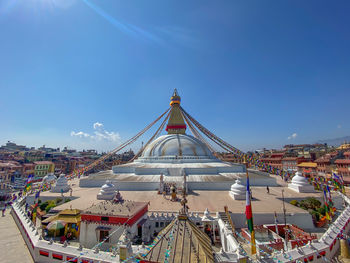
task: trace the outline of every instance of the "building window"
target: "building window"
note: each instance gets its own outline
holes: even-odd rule
[[[164,227],[164,222],[160,222],[160,227]]]
[[[159,222],[156,222],[155,225],[156,228],[160,227],[159,226]]]
[[[109,233],[109,231],[104,230],[100,230],[100,237],[99,242],[101,242],[105,240],[105,242],[109,243],[107,242],[109,242],[109,237],[108,239]]]

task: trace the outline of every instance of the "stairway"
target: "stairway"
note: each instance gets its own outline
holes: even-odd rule
[[[234,234],[234,230],[233,230],[231,225],[229,221],[229,219],[226,213],[224,212],[219,212],[219,218],[220,218],[224,221],[225,225],[227,225],[228,230],[232,231]]]

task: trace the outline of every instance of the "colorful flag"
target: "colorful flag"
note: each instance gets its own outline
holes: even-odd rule
[[[340,178],[334,171],[332,175],[333,177],[334,178],[339,181],[340,181]]]
[[[33,177],[34,177],[33,175],[29,175],[26,181],[25,190],[24,188],[25,192],[27,192],[31,189]]]
[[[246,196],[246,209],[245,214],[246,212],[246,217],[248,229],[251,234],[251,252],[252,254],[256,254],[256,250],[255,235],[253,220],[251,202],[251,196],[249,183],[249,179],[248,172],[247,173],[247,178],[246,185],[247,183]]]
[[[326,188],[328,193],[328,202],[330,210],[330,215],[333,216],[334,216],[334,204],[332,200],[330,188],[328,184],[327,184]]]
[[[324,194],[325,210],[325,215],[327,220],[331,220],[330,213],[329,213],[330,211],[327,199],[326,191],[324,188]]]

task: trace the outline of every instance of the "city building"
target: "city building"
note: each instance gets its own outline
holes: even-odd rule
[[[36,161],[35,163],[34,161],[34,165],[35,177],[37,178],[41,178],[45,176],[49,173],[54,173],[54,171],[55,167],[53,162],[49,161]]]
[[[91,248],[97,243],[102,241],[113,232],[113,236],[103,243],[101,249],[106,250],[110,249],[113,244],[117,244],[119,239],[122,234],[124,229],[119,227],[124,224],[125,224],[131,238],[137,236],[142,240],[144,230],[143,225],[147,218],[148,204],[147,202],[136,202],[128,200],[122,200],[118,200],[104,201],[93,205],[87,209],[81,212],[80,242],[84,247]],[[118,231],[120,229],[117,233],[114,231]]]
[[[7,161],[9,162],[0,162],[0,189],[6,191],[10,191],[11,189],[11,183],[14,182],[15,177],[20,176],[22,168],[23,167],[19,164],[15,162]]]
[[[302,175],[305,177],[313,177],[317,175],[317,163],[313,162],[303,162],[297,165],[297,166],[300,170],[301,168]]]
[[[269,155],[270,156],[264,157],[263,156],[260,160],[265,163],[273,167],[278,169],[282,169],[283,167],[282,161],[284,156],[285,156],[285,152],[274,152]]]
[[[75,239],[79,239],[80,229],[81,217],[80,213],[81,211],[77,209],[65,209],[57,214],[49,217],[41,221],[43,228],[42,226],[43,231],[46,228],[48,224],[57,220],[63,221],[65,224],[64,228],[59,230],[59,233],[53,233],[52,237],[53,236],[58,236],[67,235],[69,232]]]
[[[302,156],[300,157],[284,157],[282,160],[282,169],[289,172],[294,173],[296,172],[299,164],[308,160],[304,157]]]
[[[345,159],[339,159],[335,160],[336,167],[339,174],[339,175],[343,176],[343,178],[346,184],[349,184],[350,182],[350,151],[346,151],[348,152],[344,152],[343,156],[344,154]]]

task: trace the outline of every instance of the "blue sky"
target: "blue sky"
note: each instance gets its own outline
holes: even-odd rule
[[[182,106],[206,127],[230,143],[244,150],[266,147],[278,147],[290,143],[310,143],[320,139],[340,137],[350,135],[349,113],[350,83],[350,30],[349,1],[195,1],[154,1],[150,0],[128,1],[106,0],[0,0],[0,124],[0,145],[9,140],[28,145],[65,146],[109,150],[134,135],[167,109],[172,90],[176,87],[182,97]]]

